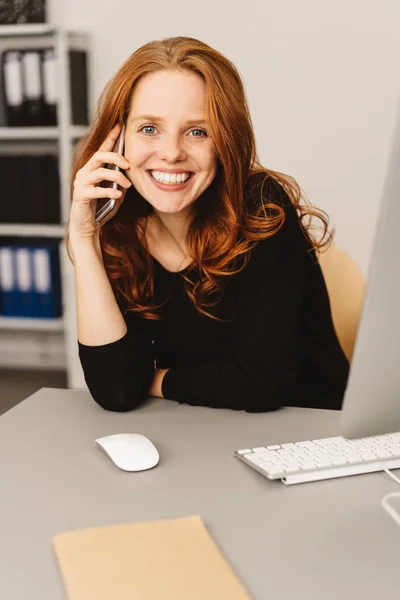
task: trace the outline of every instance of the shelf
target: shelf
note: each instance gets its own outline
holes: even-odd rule
[[[60,137],[60,127],[0,127],[0,141],[5,140],[27,140],[32,139],[55,140]],[[76,139],[84,136],[88,130],[88,126],[78,125],[72,125],[68,132],[70,139]]]
[[[56,319],[41,319],[25,318],[3,317],[0,316],[0,329],[15,330],[23,330],[46,331],[62,331],[64,328],[64,322],[62,318]]]
[[[77,143],[89,133],[92,125],[73,125],[72,94],[71,87],[73,82],[70,71],[70,50],[84,51],[89,59],[92,36],[88,31],[71,29],[51,23],[0,25],[0,51],[9,50],[54,48],[58,61],[58,89],[57,122],[54,126],[32,127],[2,127],[5,121],[0,121],[0,154],[18,156],[19,153],[29,155],[50,154],[58,158],[60,224],[40,224],[1,223],[2,217],[0,212],[0,236],[4,239],[13,238],[22,244],[42,238],[43,243],[52,238],[59,248],[62,301],[64,312],[61,319],[39,319],[0,317],[0,365],[19,368],[30,367],[63,367],[67,372],[68,388],[85,389],[86,385],[76,346],[76,295],[73,266],[68,259],[64,241],[70,209],[70,179],[75,157]]]
[[[57,30],[56,26],[45,23],[27,23],[25,24],[10,24],[0,25],[0,37],[14,37],[25,36],[29,35],[34,36],[50,35],[54,34]]]
[[[64,238],[65,233],[65,226],[54,224],[14,224],[0,223],[0,236],[34,237]]]

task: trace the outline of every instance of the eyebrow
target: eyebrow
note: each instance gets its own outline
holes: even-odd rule
[[[139,120],[146,120],[156,122],[163,122],[166,120],[163,118],[158,116],[150,115],[138,115],[133,118],[131,122],[135,122]],[[185,122],[184,125],[204,124],[207,124],[207,121],[204,119],[192,119]]]

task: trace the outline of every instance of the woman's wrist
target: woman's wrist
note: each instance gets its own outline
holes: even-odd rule
[[[82,254],[92,253],[96,253],[101,259],[102,257],[101,247],[98,233],[96,233],[95,237],[84,237],[76,234],[72,231],[69,231],[68,246],[73,258],[77,258]]]

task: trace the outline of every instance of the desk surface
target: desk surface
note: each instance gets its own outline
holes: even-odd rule
[[[0,418],[0,598],[7,600],[61,600],[65,598],[51,544],[52,536],[61,532],[93,526],[180,517],[200,514],[211,534],[255,600],[276,600],[321,598],[325,600],[358,598],[394,600],[399,598],[400,529],[380,507],[381,496],[399,488],[384,472],[286,487],[282,482],[270,482],[232,456],[237,448],[338,435],[339,412],[284,408],[276,413],[256,414],[183,406],[170,401],[156,400],[133,412],[122,414],[106,412],[97,406],[86,392],[44,388]],[[94,442],[95,438],[121,432],[141,432],[152,440],[160,452],[160,463],[154,470],[138,473],[127,473],[118,469]]]

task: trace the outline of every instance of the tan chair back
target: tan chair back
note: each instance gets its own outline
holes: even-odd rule
[[[320,253],[319,262],[322,270],[330,300],[332,317],[337,336],[343,350],[349,361],[352,357],[355,342],[363,303],[365,288],[365,282],[363,274],[357,264],[342,250],[332,245],[329,249]]]

